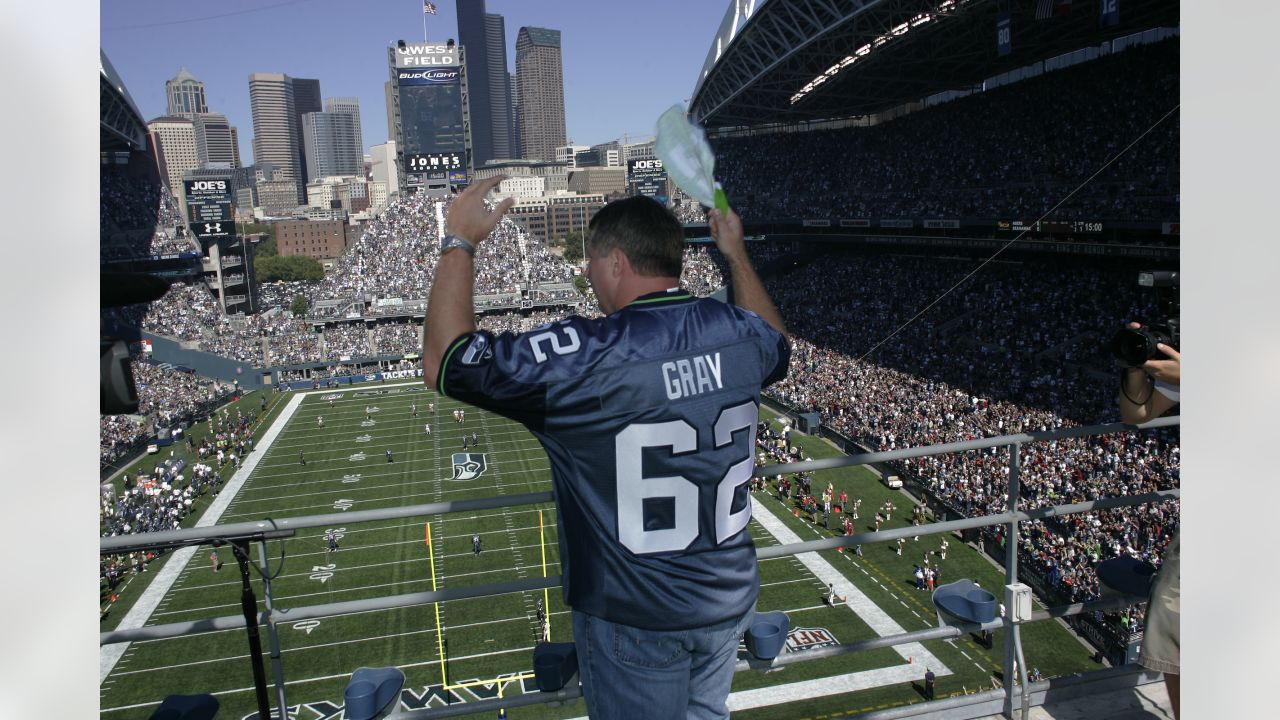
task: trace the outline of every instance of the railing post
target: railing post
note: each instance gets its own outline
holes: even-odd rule
[[[1013,700],[1017,683],[1016,656],[1020,653],[1018,629],[1011,621],[1009,608],[1002,604],[1004,625],[1002,676],[1004,687],[1004,703],[1002,715],[1012,720],[1013,716]],[[1019,539],[1019,527],[1017,518],[1008,523],[1005,533],[1005,586],[1017,583],[1017,554]],[[1014,513],[1018,510],[1020,494],[1020,443],[1014,442],[1007,446],[1010,454],[1009,464],[1007,510]],[[1005,593],[1001,587],[996,594],[1003,601]]]
[[[268,619],[267,627],[273,674],[276,690],[276,699],[280,718],[288,718],[285,690],[285,679],[278,630],[274,613],[271,579],[267,557],[267,547],[265,539],[258,542],[259,562],[263,586],[264,602]]]
[[[258,627],[258,618],[256,602],[252,589],[249,571],[248,540],[241,538],[229,540],[234,553],[241,576],[242,585],[241,608],[245,619],[249,645],[249,654],[254,679],[255,697],[260,717],[270,718],[270,707],[267,694],[265,672],[261,656],[262,651]]]

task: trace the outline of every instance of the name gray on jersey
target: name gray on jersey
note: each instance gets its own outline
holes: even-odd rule
[[[675,400],[700,394],[704,392],[723,389],[721,371],[720,352],[709,355],[701,355],[661,363],[662,382],[668,399]]]

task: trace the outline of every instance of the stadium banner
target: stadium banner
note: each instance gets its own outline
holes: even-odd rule
[[[408,69],[396,69],[397,85],[403,87],[413,86],[456,85],[460,84],[461,70],[457,68],[412,68]]]
[[[318,385],[319,380],[315,379],[296,380],[278,383],[280,387],[292,390],[304,390],[331,389],[330,382],[340,385],[348,385],[365,382],[379,382],[387,380],[391,380],[421,378],[423,372],[420,367],[415,369],[386,371],[379,373],[370,373],[328,378],[323,378],[324,384]]]
[[[1038,222],[1028,223],[1024,221],[1007,221],[1001,220],[996,223],[997,230],[1004,231],[1023,232],[1038,231]]]
[[[867,219],[851,219],[843,218],[839,220],[839,226],[844,227],[867,228],[871,227],[871,222]]]
[[[879,227],[884,228],[914,228],[914,219],[881,219],[879,222]]]
[[[463,153],[455,152],[446,152],[442,153],[427,153],[405,154],[406,171],[410,173],[427,173],[432,175],[439,174],[439,178],[444,179],[446,171],[465,169]]]
[[[807,227],[830,227],[830,220],[824,219],[804,219],[802,222],[802,226]]]
[[[457,48],[446,45],[432,44],[408,44],[403,47],[396,47],[395,66],[397,70],[405,68],[460,68]]]
[[[450,184],[457,185],[467,185],[470,181],[469,175],[465,169],[452,169],[447,171],[447,179]]]
[[[934,229],[957,229],[961,226],[958,220],[950,219],[937,219],[929,220],[927,219],[922,222],[923,228]]]
[[[1100,22],[1101,26],[1105,27],[1116,26],[1119,22],[1119,8],[1120,0],[1100,0],[1099,4],[1100,10]]]
[[[234,223],[229,221],[216,221],[212,222],[201,222],[192,224],[191,228],[195,235],[201,239],[230,237],[234,228]]]
[[[653,198],[666,195],[666,190],[668,175],[661,160],[657,158],[644,158],[627,161],[627,183],[633,187],[635,193]]]
[[[1003,11],[998,14],[996,25],[997,52],[1000,57],[1008,55],[1011,51],[1011,19],[1008,11]]]
[[[234,195],[230,180],[223,179],[202,179],[200,180],[183,180],[183,190],[188,208],[189,222],[194,223],[230,221],[234,218]]]

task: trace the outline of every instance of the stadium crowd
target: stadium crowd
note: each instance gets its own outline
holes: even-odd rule
[[[167,428],[190,421],[228,397],[233,391],[234,387],[190,373],[133,359],[131,366],[138,393],[138,413],[132,416],[116,415],[100,415],[100,463],[111,463],[121,458],[124,453],[136,450],[141,441],[151,436],[154,428]]]
[[[800,410],[820,410],[823,423],[873,450],[886,450],[1116,421],[1114,368],[1090,368],[1062,362],[1051,350],[1073,333],[1103,344],[1107,332],[1124,319],[1142,316],[1144,305],[1128,272],[1111,269],[1068,269],[1045,263],[989,266],[910,325],[893,334],[925,304],[942,295],[969,268],[953,260],[851,255],[822,257],[822,272],[774,278],[769,287],[793,335],[791,374],[768,393]],[[1130,495],[1178,486],[1179,452],[1176,433],[1115,434],[1024,446],[1021,481],[1027,508],[1108,496]],[[1178,524],[1177,506],[1166,502],[1028,525],[1022,539],[1024,561],[1075,601],[1098,598],[1097,562],[1126,553],[1157,564]],[[903,472],[919,478],[942,500],[967,516],[1005,512],[1007,451],[997,450],[921,458],[899,464]],[[988,529],[998,541],[1001,530]]]
[[[994,218],[1006,220],[1035,220],[1061,200],[1050,220],[1174,220],[1178,219],[1179,122],[1177,113],[1160,122],[1179,102],[1177,39],[1129,48],[1119,53],[959,99],[873,126],[712,139],[717,152],[716,172],[738,213],[748,222],[792,218]],[[1107,162],[1150,129],[1150,133],[1108,167]]]

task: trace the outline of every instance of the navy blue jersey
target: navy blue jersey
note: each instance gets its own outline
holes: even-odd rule
[[[736,306],[670,291],[647,295],[605,318],[589,320],[576,316],[520,334],[476,332],[457,337],[444,356],[436,385],[441,393],[499,413],[526,425],[542,443],[550,460],[558,517],[565,602],[576,609],[613,622],[644,628],[673,630],[700,627],[740,615],[757,599],[758,571],[753,542],[746,530],[751,511],[748,484],[752,470],[760,388],[785,377],[790,353],[785,337],[757,315]]]

